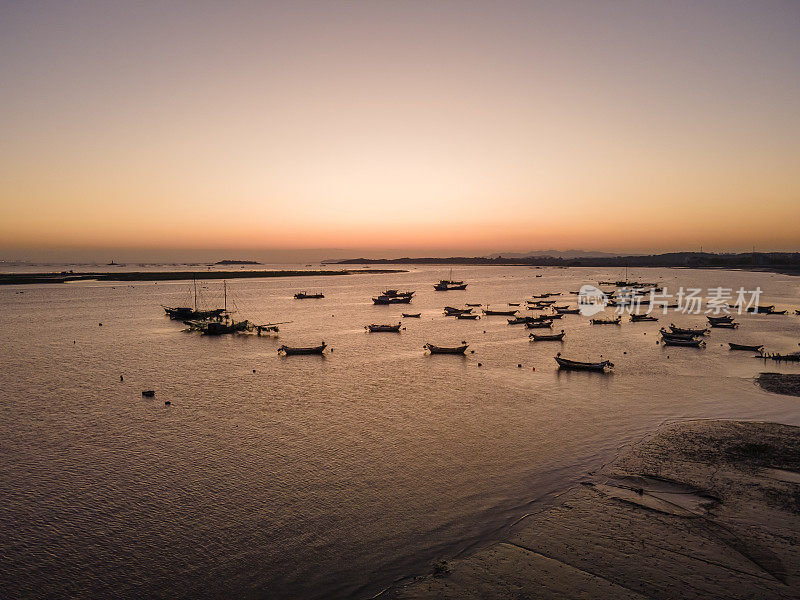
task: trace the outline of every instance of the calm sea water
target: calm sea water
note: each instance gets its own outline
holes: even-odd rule
[[[186,282],[0,287],[2,326],[0,394],[0,594],[5,598],[116,597],[367,598],[403,576],[427,572],[434,561],[469,551],[500,537],[517,518],[539,507],[666,420],[702,417],[760,419],[800,424],[800,401],[760,391],[751,378],[761,371],[800,372],[798,366],[764,362],[729,350],[724,342],[765,343],[770,351],[798,351],[800,317],[743,315],[739,331],[714,330],[705,350],[656,346],[658,326],[672,322],[689,326],[705,321],[701,316],[670,315],[657,322],[592,327],[584,317],[569,315],[556,324],[567,331],[565,343],[529,343],[524,327],[507,325],[504,316],[461,322],[441,316],[442,306],[487,301],[498,307],[543,291],[569,291],[622,273],[607,270],[506,267],[457,268],[452,277],[470,282],[466,292],[435,292],[431,285],[448,271],[415,267],[403,274],[229,281],[229,298],[239,317],[261,322],[284,320],[279,337],[233,336],[213,338],[182,332],[182,324],[166,319],[160,305],[185,305],[191,296]],[[767,273],[640,269],[631,275],[673,287],[762,287],[762,303],[800,308],[800,279]],[[559,372],[552,358],[557,351],[576,359],[610,358],[617,365],[613,375]],[[370,297],[388,287],[418,290],[411,306],[373,306]],[[323,357],[279,357],[279,345],[313,345],[324,339],[334,351]],[[425,355],[423,343],[454,344],[466,339],[474,353],[465,357]],[[422,319],[407,319],[400,334],[368,334],[364,324],[397,322],[402,312],[422,312]],[[199,283],[205,305],[222,301],[222,283]],[[294,291],[324,291],[324,300],[293,300]],[[143,389],[156,389],[155,399],[142,398]]]

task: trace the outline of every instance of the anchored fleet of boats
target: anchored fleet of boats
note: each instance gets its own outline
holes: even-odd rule
[[[168,318],[183,322],[188,330],[211,336],[239,333],[278,333],[280,323],[257,324],[247,320],[234,321],[228,308],[227,284],[223,283],[223,308],[198,308],[197,282],[193,282],[193,306],[163,307]],[[568,304],[557,305],[555,300],[547,300],[551,296],[559,296],[562,292],[548,292],[535,295],[525,301],[526,310],[542,312],[537,315],[519,315],[519,308],[497,310],[478,303],[467,303],[465,308],[444,306],[443,315],[460,320],[476,320],[481,317],[472,311],[481,306],[484,317],[505,316],[509,325],[524,325],[528,329],[552,329],[553,321],[569,315],[580,315],[580,308]],[[705,336],[711,331],[706,327],[685,328],[670,324],[668,328],[660,327],[657,343],[672,347],[702,348],[706,346]],[[608,306],[625,306],[631,296],[639,307],[648,303],[636,295],[662,289],[654,284],[628,281],[626,276],[625,281],[599,282],[603,285],[614,285],[622,289],[608,292],[609,298]],[[560,352],[554,357],[559,369],[602,372],[615,367],[610,360],[604,359],[594,362],[580,361],[563,358]],[[730,350],[754,352],[757,357],[779,361],[800,362],[800,353],[765,353],[763,344],[728,343]],[[371,299],[375,305],[410,304],[416,292],[388,289]],[[320,345],[307,347],[281,346],[277,351],[284,356],[323,354],[328,347],[324,340]],[[463,340],[459,346],[441,346],[426,342],[423,348],[431,354],[465,355],[469,344]],[[735,329],[740,325],[728,314],[707,315],[708,326],[712,328]],[[372,323],[363,327],[370,333],[401,333],[402,321],[395,324]],[[559,333],[529,333],[530,342],[563,342],[566,332],[563,328]],[[450,279],[443,279],[433,286],[436,291],[465,290],[468,284]],[[788,310],[776,310],[774,305],[747,308],[747,312],[768,315],[786,315]],[[594,317],[588,321],[593,325],[621,325],[621,315],[613,318]],[[631,323],[659,321],[654,315],[630,312]],[[294,294],[294,299],[324,299],[324,293],[300,291]],[[422,313],[402,313],[403,318],[421,319]],[[519,307],[522,302],[508,302],[506,306]],[[800,310],[794,310],[795,314],[800,315]]]

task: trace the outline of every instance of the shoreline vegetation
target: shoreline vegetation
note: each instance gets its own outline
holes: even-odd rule
[[[504,257],[458,257],[438,258],[434,257],[420,258],[376,259],[358,258],[324,262],[328,264],[346,265],[353,264],[379,265],[390,264],[445,265],[488,265],[511,266],[552,267],[611,267],[615,268],[634,267],[677,268],[714,268],[773,271],[787,274],[800,275],[800,253],[789,252],[720,254],[701,252],[679,252],[650,255],[615,256],[593,256],[570,258],[550,256]]]
[[[673,599],[727,598],[732,599],[797,597],[800,567],[800,427],[774,423],[704,420],[668,424],[659,428],[652,436],[622,451],[613,462],[590,474],[555,506],[525,517],[507,538],[466,557],[437,563],[429,575],[414,578],[389,590],[380,597],[410,599],[518,598]]]
[[[339,276],[357,274],[382,274],[407,272],[403,269],[361,269],[357,270],[296,270],[210,271],[126,272],[101,272],[79,273],[62,272],[58,273],[22,273],[0,274],[0,285],[41,284],[52,284],[79,281],[111,281],[120,282],[143,281],[175,281],[196,279],[201,280],[224,279],[289,277],[326,276]]]

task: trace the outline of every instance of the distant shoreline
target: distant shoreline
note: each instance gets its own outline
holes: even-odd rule
[[[44,273],[24,273],[0,274],[0,285],[45,284],[52,284],[76,281],[113,281],[117,282],[140,281],[175,281],[197,279],[203,280],[218,279],[293,277],[322,276],[334,276],[358,274],[387,274],[408,272],[404,269],[362,269],[358,270],[316,270],[312,271],[296,270],[248,271],[207,271],[141,272]]]

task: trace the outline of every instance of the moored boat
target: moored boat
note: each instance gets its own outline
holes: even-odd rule
[[[446,316],[453,316],[461,314],[468,314],[472,313],[473,309],[472,308],[460,309],[453,307],[447,306],[443,309]]]
[[[536,321],[529,321],[525,323],[526,328],[530,329],[543,328],[551,328],[553,324],[553,320],[538,320]]]
[[[398,323],[397,325],[379,324],[371,324],[364,327],[370,332],[399,332],[402,323]]]
[[[324,341],[319,346],[309,347],[292,347],[283,345],[277,349],[278,353],[281,353],[287,356],[294,355],[301,355],[322,354],[327,346]]]
[[[720,316],[707,316],[707,319],[711,324],[718,323],[732,322],[734,318],[730,315],[724,315]]]
[[[412,298],[411,296],[401,296],[391,297],[393,296],[380,295],[380,296],[372,298],[374,304],[378,305],[399,304],[403,303],[408,304],[411,302]]]
[[[687,334],[698,335],[702,336],[708,333],[708,328],[680,328],[674,325],[675,324],[670,324],[670,329],[672,333],[677,334]]]
[[[455,347],[441,347],[428,343],[427,343],[422,347],[427,350],[432,354],[465,354],[466,349],[468,348],[468,344],[466,342],[462,342],[462,345]]]
[[[324,294],[320,293],[315,293],[309,294],[304,291],[300,291],[302,292],[295,293],[294,296],[295,299],[319,299],[324,298]]]
[[[530,340],[535,342],[538,341],[562,341],[565,335],[565,331],[562,329],[560,333],[552,334],[541,334],[533,333],[529,334]]]
[[[462,314],[464,313],[455,315],[455,318],[461,320],[475,320],[480,318],[481,317],[477,314]]]
[[[488,309],[483,309],[483,314],[491,316],[513,316],[519,311],[515,310],[492,310]]]
[[[705,346],[705,341],[701,338],[680,338],[669,336],[662,336],[661,342],[665,345],[670,346],[697,347]]]
[[[467,284],[462,281],[441,280],[433,286],[436,291],[446,291],[461,290],[465,290],[468,284]]]
[[[595,325],[601,325],[620,324],[621,320],[621,315],[613,319],[606,319],[594,318],[589,321]]]
[[[722,321],[720,322],[713,322],[710,324],[712,328],[724,328],[733,329],[738,328],[738,323],[731,321]]]
[[[421,317],[421,313],[402,313],[402,317],[407,318],[419,318]]]
[[[577,361],[561,358],[561,354],[559,353],[554,357],[560,369],[571,370],[584,370],[604,372],[607,366],[610,368],[614,366],[612,362],[608,360],[597,362],[587,362]]]
[[[747,345],[728,342],[730,350],[739,350],[756,352],[760,353],[763,349],[763,344],[755,345]]]
[[[631,314],[629,319],[633,322],[649,322],[658,321],[657,317],[654,317],[650,315]]]

